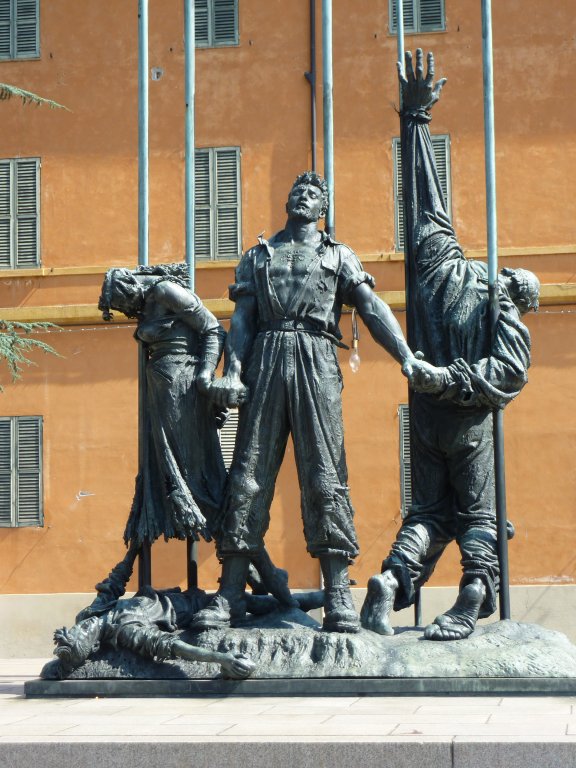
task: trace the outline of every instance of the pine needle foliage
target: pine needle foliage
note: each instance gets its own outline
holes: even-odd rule
[[[32,336],[32,332],[45,331],[54,329],[59,330],[59,326],[49,322],[25,322],[0,320],[0,361],[5,360],[13,382],[21,379],[24,366],[37,365],[26,355],[37,350],[60,357],[62,356],[49,344]],[[0,386],[0,393],[4,388]]]
[[[68,111],[68,108],[52,100],[44,98],[34,93],[6,83],[0,83],[0,100],[8,100],[14,97],[20,98],[24,104],[33,104],[37,106],[45,105],[53,109],[64,109]]]

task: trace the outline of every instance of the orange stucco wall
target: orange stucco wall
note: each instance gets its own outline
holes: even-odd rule
[[[70,112],[23,107],[16,101],[1,103],[0,157],[41,156],[42,265],[52,268],[135,264],[137,249],[137,0],[53,0],[41,3],[41,58],[37,61],[0,63],[0,77],[66,104]],[[130,326],[69,327],[48,336],[63,358],[40,356],[17,385],[8,384],[0,399],[0,415],[40,414],[44,416],[45,526],[40,529],[0,529],[0,593],[88,591],[123,554],[121,535],[130,504],[136,467],[136,349]],[[574,282],[576,200],[575,106],[559,73],[573,48],[571,0],[549,0],[544,15],[538,0],[511,0],[493,10],[496,108],[499,244],[519,251],[505,263],[535,270],[544,283]],[[248,247],[263,229],[269,233],[282,226],[285,196],[293,177],[311,163],[309,97],[308,2],[240,0],[240,46],[197,51],[197,146],[241,146],[243,246]],[[576,505],[574,357],[574,306],[550,307],[528,319],[535,349],[529,387],[506,412],[508,507],[518,533],[510,547],[513,583],[576,582],[574,509]],[[337,235],[367,259],[394,249],[392,139],[397,133],[396,40],[387,33],[387,2],[336,0],[334,7],[336,215]],[[353,575],[361,585],[378,569],[400,523],[397,404],[406,401],[406,387],[397,366],[362,332],[360,373],[353,376],[342,353],[347,454],[361,550]],[[479,3],[469,0],[446,0],[447,32],[407,38],[407,47],[434,48],[438,74],[450,78],[431,123],[433,132],[451,134],[453,220],[465,250],[485,247],[483,116]],[[150,83],[150,251],[153,262],[183,258],[183,74],[182,3],[178,0],[150,1],[150,65],[164,68],[163,79]],[[317,586],[319,566],[306,555],[299,517],[299,493],[290,449],[278,483],[267,542],[276,562],[289,568],[294,586]],[[14,276],[0,273],[0,307],[96,303],[101,275]],[[154,545],[153,580],[159,587],[184,583],[184,545],[173,543]],[[233,268],[198,269],[197,290],[202,298],[226,297]],[[402,289],[403,264],[367,262],[380,290]],[[200,583],[213,588],[219,570],[210,545],[200,546]],[[433,584],[458,582],[458,554],[453,550],[440,562]],[[349,316],[344,316],[343,331],[349,339]]]

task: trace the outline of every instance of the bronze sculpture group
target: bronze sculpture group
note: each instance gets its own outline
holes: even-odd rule
[[[170,633],[185,625],[195,633],[238,625],[254,607],[254,598],[245,586],[259,584],[273,607],[299,604],[288,588],[286,575],[272,564],[263,546],[274,489],[289,435],[293,440],[301,494],[301,509],[308,552],[320,562],[324,585],[323,597],[299,603],[305,608],[324,604],[323,629],[328,632],[392,634],[390,612],[412,604],[416,589],[428,580],[448,542],[455,540],[460,548],[463,573],[457,603],[424,630],[430,640],[459,640],[471,634],[479,617],[494,613],[499,582],[493,473],[492,412],[514,399],[526,382],[531,340],[520,315],[538,306],[539,282],[526,270],[503,270],[499,280],[500,316],[495,334],[489,334],[486,265],[466,260],[456,240],[439,185],[428,127],[431,106],[439,99],[444,80],[434,83],[434,61],[430,53],[426,76],[420,49],[414,67],[410,53],[400,66],[403,187],[406,200],[405,225],[414,317],[412,352],[390,308],[372,291],[374,282],[351,249],[317,229],[329,203],[326,182],[312,171],[298,176],[288,196],[285,228],[244,253],[229,293],[236,305],[227,337],[215,318],[188,288],[178,266],[109,270],[99,304],[108,319],[111,308],[137,319],[136,337],[146,350],[148,445],[125,535],[131,554],[120,579],[112,575],[100,585],[98,597],[72,630],[58,630],[55,639],[63,674],[83,657],[85,649],[107,638],[147,656],[203,659],[202,653]],[[413,502],[379,574],[371,578],[360,621],[353,604],[347,567],[358,554],[344,448],[341,398],[342,380],[335,347],[342,346],[339,322],[344,305],[355,307],[375,340],[397,360],[413,391],[411,414]],[[120,599],[139,545],[161,536],[214,538],[223,573],[217,594],[146,592],[126,602]],[[239,425],[233,461],[227,478],[218,445],[217,415],[229,407],[239,407]],[[219,662],[226,674],[242,678],[253,670],[250,660],[223,654],[205,659]],[[223,377],[213,377],[224,348]]]

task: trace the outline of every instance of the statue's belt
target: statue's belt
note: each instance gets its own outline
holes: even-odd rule
[[[275,319],[259,325],[258,329],[259,333],[264,333],[272,331],[289,332],[301,332],[321,336],[329,340],[338,347],[345,349],[350,348],[332,334],[325,330],[320,329],[315,325],[305,321],[289,319]]]

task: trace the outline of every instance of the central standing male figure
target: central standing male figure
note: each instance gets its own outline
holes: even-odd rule
[[[223,507],[218,543],[223,567],[220,589],[210,605],[195,617],[195,628],[219,628],[245,615],[244,590],[249,560],[262,550],[276,479],[284,456],[288,435],[292,433],[300,487],[304,531],[309,553],[320,560],[325,586],[325,630],[354,633],[360,628],[349,588],[348,565],[359,553],[347,481],[341,402],[342,379],[335,346],[342,346],[339,322],[343,304],[354,305],[375,339],[401,364],[413,358],[391,309],[373,293],[374,279],[365,272],[352,250],[316,228],[328,207],[327,183],[315,173],[307,172],[297,178],[287,199],[287,225],[268,242],[264,240],[244,254],[229,293],[236,305],[225,349],[224,377],[212,383],[211,396],[221,406],[241,406],[236,447]]]

